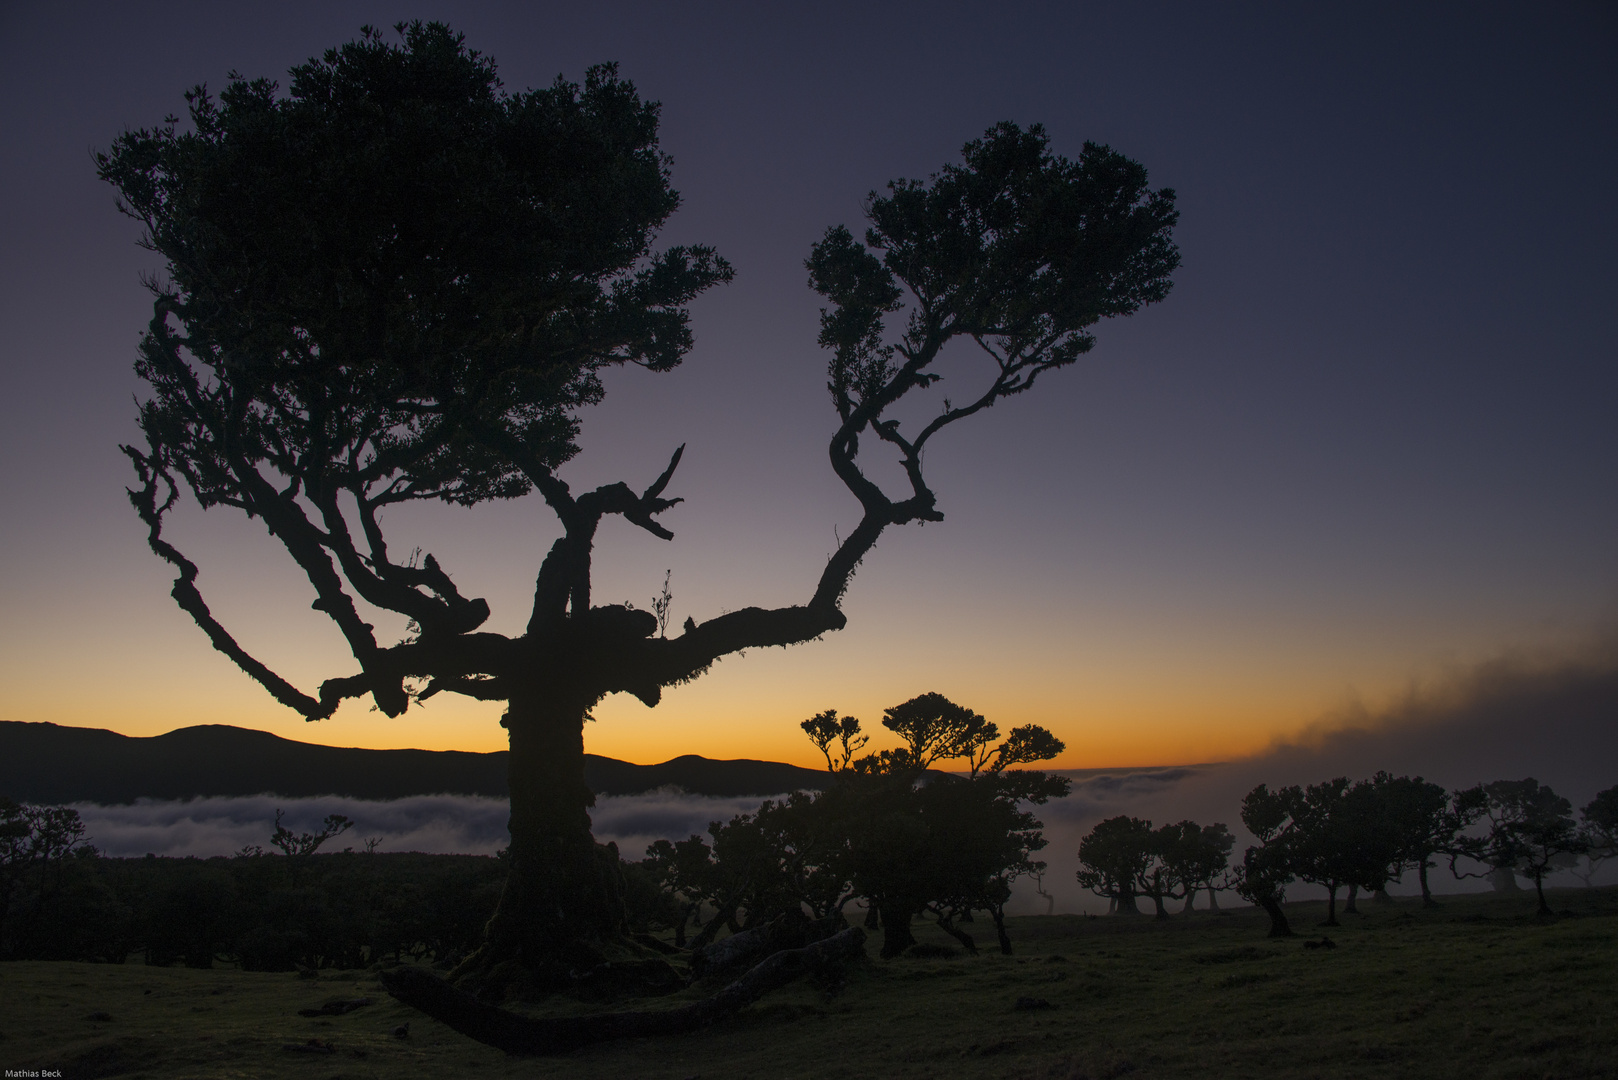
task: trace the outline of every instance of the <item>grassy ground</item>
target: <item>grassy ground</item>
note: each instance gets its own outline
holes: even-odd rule
[[[1300,940],[1267,941],[1263,917],[1246,911],[1156,923],[1149,919],[1025,918],[1011,921],[1018,955],[872,961],[855,971],[836,995],[803,983],[778,991],[727,1023],[687,1037],[620,1043],[542,1059],[510,1059],[397,1005],[367,973],[322,973],[318,979],[235,971],[55,963],[0,964],[0,1069],[63,1069],[63,1076],[238,1077],[557,1077],[578,1078],[1001,1077],[1043,1080],[1166,1077],[1310,1077],[1535,1078],[1618,1077],[1618,889],[1554,893],[1558,919],[1533,919],[1533,896],[1450,898],[1439,911],[1423,911],[1409,901],[1370,906],[1329,932],[1336,949],[1305,949]],[[375,1003],[345,1015],[310,1020],[296,1010],[363,995]],[[1315,933],[1323,904],[1297,904],[1289,910],[1297,929]],[[1018,998],[1042,999],[1049,1007],[1017,1008]],[[408,1038],[394,1038],[391,1030],[408,1021]]]

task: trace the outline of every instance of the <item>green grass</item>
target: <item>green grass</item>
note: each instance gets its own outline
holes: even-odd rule
[[[1427,1079],[1618,1077],[1618,889],[1559,891],[1551,902],[1564,915],[1544,922],[1532,917],[1533,896],[1453,898],[1433,912],[1407,901],[1371,906],[1329,933],[1339,947],[1306,951],[1299,940],[1269,941],[1263,917],[1249,911],[1156,923],[1149,919],[1024,918],[1011,921],[1018,955],[872,961],[855,970],[835,996],[802,982],[776,992],[730,1021],[690,1036],[604,1045],[553,1058],[514,1059],[462,1037],[388,999],[370,973],[323,972],[316,980],[236,971],[56,963],[0,964],[0,1068],[64,1069],[64,1076],[237,1077],[558,1077],[577,1078],[1002,1077],[1051,1080],[1122,1077],[1419,1077]],[[307,1019],[297,1009],[365,995],[376,1003],[340,1017]],[[1323,903],[1291,905],[1295,928],[1315,934]],[[332,1046],[331,1054],[290,1050],[313,1038]],[[1045,999],[1050,1008],[1018,1009],[1017,998]],[[390,1030],[408,1020],[410,1038],[394,1039]],[[923,941],[949,944],[935,929]]]

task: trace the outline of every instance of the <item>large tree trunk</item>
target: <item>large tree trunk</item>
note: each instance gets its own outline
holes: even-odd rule
[[[881,957],[887,959],[897,956],[916,943],[915,939],[910,929],[913,913],[906,905],[884,903],[880,907],[880,919],[883,938]]]
[[[1272,896],[1262,898],[1257,902],[1270,917],[1270,928],[1267,936],[1273,938],[1294,936],[1280,903],[1278,899]]]
[[[1437,902],[1433,899],[1429,884],[1428,875],[1429,864],[1424,857],[1418,865],[1420,883],[1422,896],[1422,907],[1427,908],[1438,907]]]
[[[1217,900],[1217,890],[1210,886],[1207,890],[1209,905],[1208,909],[1210,913],[1219,912],[1219,907]]]
[[[1118,915],[1136,915],[1140,914],[1135,894],[1131,892],[1122,892],[1116,896],[1112,913]]]
[[[1160,893],[1150,894],[1155,906],[1155,919],[1160,920],[1168,920],[1170,916],[1167,910],[1165,902],[1165,897]]]
[[[484,945],[451,976],[457,984],[489,1000],[540,995],[593,982],[609,993],[612,983],[645,983],[670,991],[683,983],[668,963],[632,941],[626,932],[623,877],[616,846],[595,843],[588,811],[595,798],[584,782],[582,726],[588,702],[562,693],[512,699],[502,723],[509,735],[510,836],[508,876],[496,910],[486,928]]]
[[[1328,893],[1328,917],[1322,925],[1335,927],[1340,925],[1336,912],[1336,900],[1338,885],[1333,883],[1327,885]]]
[[[937,917],[937,923],[939,927],[962,944],[968,953],[973,954],[977,952],[975,941],[970,934],[954,925],[954,921],[948,913],[940,912]]]
[[[1013,949],[1005,924],[1004,907],[999,904],[993,904],[990,908],[997,934],[999,946],[1003,955],[1012,955]]]
[[[1358,884],[1350,884],[1348,890],[1347,898],[1343,910],[1345,914],[1359,914],[1357,903],[1359,888]]]
[[[1550,916],[1554,914],[1546,901],[1543,889],[1543,872],[1532,874],[1538,900],[1538,914],[1542,916]]]

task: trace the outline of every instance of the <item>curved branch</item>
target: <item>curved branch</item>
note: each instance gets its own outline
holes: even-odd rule
[[[176,567],[180,572],[170,592],[179,606],[190,615],[209,638],[214,647],[267,689],[275,699],[311,721],[330,717],[336,705],[317,700],[301,692],[245,651],[212,615],[195,584],[199,568],[161,537],[162,518],[177,500],[177,490],[174,483],[155,461],[128,445],[119,448],[132,460],[142,485],[140,489],[127,489],[129,500],[148,527],[148,542],[153,552]],[[169,492],[161,507],[157,503],[157,487],[160,476]]]

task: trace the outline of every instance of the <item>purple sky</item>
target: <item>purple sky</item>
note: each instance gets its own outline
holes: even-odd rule
[[[1002,723],[1043,722],[1069,742],[1068,766],[1207,760],[1248,751],[1360,696],[1375,702],[1501,652],[1576,652],[1611,624],[1618,587],[1618,370],[1613,342],[1618,139],[1618,17],[1610,5],[1017,5],[819,5],[279,4],[0,6],[4,344],[0,348],[0,718],[106,726],[137,735],[218,720],[344,745],[498,747],[497,708],[437,700],[393,723],[355,703],[312,730],[232,669],[167,598],[168,580],[122,496],[130,474],[115,444],[133,437],[133,348],[148,308],[136,275],[154,266],[88,159],[122,130],[181,110],[183,88],[230,72],[273,75],[374,23],[446,17],[520,90],[609,59],[664,109],[663,142],[685,201],[664,240],[712,242],[737,267],[737,281],[695,305],[696,348],[677,373],[613,377],[567,480],[648,482],[684,441],[671,545],[626,527],[603,532],[596,596],[645,604],[671,568],[675,621],[752,603],[801,602],[856,508],[825,464],[832,417],[802,259],[827,224],[859,224],[860,197],[894,177],[925,177],[996,120],[1045,123],[1059,154],[1107,141],[1180,193],[1182,268],[1169,301],[1099,332],[1087,361],[951,433],[927,461],[947,521],[885,538],[849,592],[850,628],[818,644],[728,660],[654,710],[612,698],[598,712],[588,749],[645,762],[687,752],[810,760],[795,721],[828,706],[875,720],[881,708],[934,688]],[[348,670],[339,638],[307,609],[307,590],[257,526],[216,513],[181,515],[174,536],[204,567],[203,592],[244,641],[304,688]],[[472,511],[420,510],[395,516],[396,549],[423,545],[512,630],[554,526],[535,499]]]

